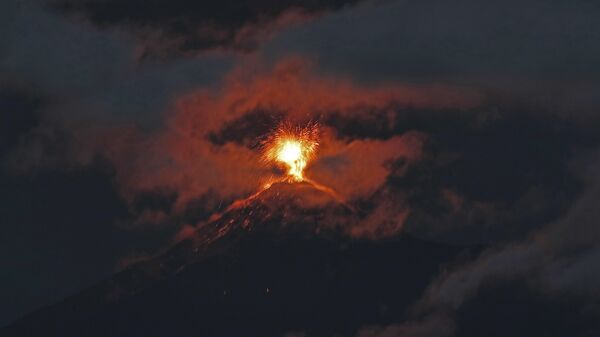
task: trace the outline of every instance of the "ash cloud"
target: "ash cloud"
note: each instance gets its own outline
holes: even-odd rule
[[[598,121],[596,112],[600,103],[595,94],[600,86],[600,70],[597,63],[600,51],[596,42],[600,36],[600,27],[596,18],[600,13],[599,3],[587,1],[496,1],[484,4],[475,0],[464,0],[449,2],[441,0],[420,1],[387,1],[380,4],[334,14],[313,22],[286,30],[265,45],[265,54],[277,58],[291,54],[310,55],[319,59],[322,72],[348,75],[368,83],[377,83],[383,81],[410,81],[416,83],[438,82],[477,86],[489,90],[498,90],[509,96],[518,96],[528,102],[535,102],[547,110],[559,110],[563,115],[583,123],[593,120]]]
[[[133,200],[138,194],[156,190],[175,191],[176,197],[171,208],[172,215],[177,216],[187,211],[190,203],[211,193],[225,201],[253,193],[273,172],[260,161],[260,150],[254,146],[257,135],[268,131],[263,111],[275,111],[274,115],[298,123],[319,119],[334,112],[360,117],[363,109],[369,111],[393,104],[423,107],[454,106],[458,108],[475,105],[481,98],[470,90],[440,86],[418,87],[395,85],[376,87],[363,87],[346,80],[315,75],[306,59],[293,58],[261,71],[249,73],[242,69],[233,70],[218,89],[201,89],[182,96],[178,101],[167,122],[167,127],[157,132],[148,134],[132,128],[85,130],[84,142],[114,163],[118,181],[126,200]],[[403,158],[408,166],[419,160],[425,135],[415,132],[400,133],[388,139],[364,139],[338,134],[334,127],[325,125],[319,158],[309,169],[308,174],[332,187],[348,200],[368,198],[384,185],[391,169],[391,162]],[[145,217],[158,214],[141,210]],[[256,118],[264,120],[255,126]]]
[[[580,183],[567,169],[567,163],[576,149],[592,146],[597,142],[591,128],[584,129],[558,117],[545,117],[520,105],[490,103],[489,99],[476,90],[457,86],[396,84],[364,85],[347,78],[318,74],[313,61],[296,56],[270,66],[252,59],[231,71],[217,87],[200,88],[180,96],[169,111],[164,128],[148,132],[135,126],[72,128],[66,141],[49,141],[42,129],[27,139],[34,145],[23,144],[18,167],[26,170],[28,155],[37,144],[63,144],[64,154],[41,150],[29,166],[55,166],[62,161],[72,165],[90,163],[96,155],[105,158],[115,166],[117,185],[132,214],[131,227],[165,223],[194,224],[205,220],[210,211],[220,209],[235,199],[251,193],[275,172],[260,162],[258,143],[283,118],[302,124],[312,119],[321,122],[324,132],[319,157],[308,169],[308,176],[331,187],[347,199],[360,204],[365,214],[361,223],[350,226],[346,232],[358,237],[379,238],[396,235],[405,230],[420,237],[456,243],[474,243],[506,241],[523,234],[563,213],[579,192]],[[140,195],[165,192],[170,203],[165,207],[135,206]],[[202,204],[202,212],[192,211]]]
[[[576,169],[588,185],[584,192],[563,216],[547,224],[524,239],[518,240],[486,250],[474,260],[448,269],[434,280],[424,295],[416,304],[412,310],[413,315],[420,318],[385,327],[365,327],[356,336],[390,337],[412,335],[406,331],[416,331],[418,336],[442,336],[453,335],[457,324],[455,320],[461,310],[486,289],[513,282],[523,282],[549,298],[560,299],[566,295],[577,299],[576,307],[587,307],[579,313],[585,317],[596,316],[600,308],[600,294],[597,288],[600,272],[596,264],[591,262],[598,258],[600,233],[596,222],[598,210],[596,206],[600,196],[599,181],[596,173],[600,164],[598,153],[592,155],[593,160],[585,159],[585,164],[578,162]],[[588,322],[587,326],[594,326]],[[583,326],[581,332],[587,327]]]
[[[143,49],[141,56],[148,55],[158,56],[179,53],[183,54],[209,50],[232,50],[240,52],[248,52],[256,49],[272,35],[288,26],[311,19],[331,11],[337,11],[360,2],[360,0],[264,1],[250,1],[242,2],[236,1],[202,2],[186,0],[164,1],[154,1],[128,0],[124,1],[110,0],[48,0],[48,6],[57,12],[78,17],[84,17],[96,26],[103,28],[117,28],[131,32],[136,35]]]

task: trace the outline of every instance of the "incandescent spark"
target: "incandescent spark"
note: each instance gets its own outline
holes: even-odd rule
[[[310,123],[304,127],[295,127],[283,122],[263,142],[263,160],[270,164],[275,164],[286,168],[286,176],[282,178],[271,178],[267,182],[262,184],[262,188],[253,194],[245,198],[236,200],[222,212],[215,213],[209,218],[208,222],[213,223],[219,219],[229,211],[247,206],[254,200],[258,198],[275,184],[282,183],[305,183],[322,192],[326,193],[354,213],[354,208],[350,205],[346,203],[344,199],[331,188],[304,176],[304,171],[307,166],[314,158],[318,146],[319,126],[315,123]],[[244,227],[248,226],[247,220],[244,220]]]
[[[286,124],[281,124],[264,143],[264,158],[267,162],[271,162],[284,166],[287,170],[287,175],[290,180],[299,182],[304,180],[304,170],[313,157],[318,146],[318,136],[319,130],[316,124],[310,123],[305,127],[293,127]]]

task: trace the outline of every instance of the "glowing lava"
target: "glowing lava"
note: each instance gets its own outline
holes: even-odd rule
[[[303,171],[306,165],[306,161],[302,154],[302,149],[300,143],[294,140],[287,140],[282,143],[277,151],[277,160],[287,165],[289,169],[288,174],[296,180],[301,181],[303,180]]]
[[[294,127],[286,123],[282,123],[262,142],[263,150],[263,160],[270,164],[276,164],[282,166],[287,169],[286,177],[275,179],[270,179],[255,193],[243,199],[236,200],[223,212],[215,213],[209,218],[209,222],[215,222],[228,212],[232,210],[248,206],[252,200],[253,201],[275,184],[282,183],[293,183],[302,182],[309,185],[318,190],[328,194],[345,207],[354,213],[354,208],[349,204],[331,188],[304,176],[304,170],[314,157],[318,146],[319,130],[318,124],[314,123],[310,123],[304,127]]]
[[[309,162],[313,157],[318,146],[318,126],[315,124],[310,124],[305,127],[292,127],[286,124],[281,124],[273,133],[264,144],[265,146],[264,158],[269,162],[274,162],[283,165],[287,168],[287,174],[289,179],[300,182],[304,180],[304,170]]]

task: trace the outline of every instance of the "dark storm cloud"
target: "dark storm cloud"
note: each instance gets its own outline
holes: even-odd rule
[[[407,80],[422,82],[463,83],[504,90],[553,107],[562,107],[571,115],[576,114],[583,118],[594,118],[594,111],[600,104],[595,94],[600,86],[600,69],[596,61],[600,56],[600,48],[596,42],[600,37],[600,24],[596,18],[600,15],[600,6],[594,1],[506,1],[482,2],[474,0],[447,1],[439,0],[421,1],[389,1],[376,6],[364,6],[351,11],[335,14],[305,25],[290,28],[266,45],[265,52],[276,57],[290,53],[304,53],[318,58],[322,71],[349,74],[366,81],[382,81]]]
[[[82,123],[99,125],[136,124],[144,127],[155,128],[161,125],[162,116],[174,97],[182,90],[212,83],[231,65],[231,57],[207,56],[184,60],[174,63],[166,62],[158,64],[137,64],[135,60],[136,46],[133,40],[118,34],[101,31],[72,22],[57,14],[52,14],[33,1],[22,1],[8,0],[0,3],[0,18],[4,25],[0,32],[0,69],[2,73],[1,84],[6,87],[16,87],[47,98],[48,103],[40,113],[47,122],[61,125]]]
[[[599,310],[600,296],[597,287],[599,280],[598,256],[600,235],[597,224],[600,186],[597,175],[599,164],[597,152],[584,163],[577,163],[575,170],[580,174],[587,184],[584,192],[563,216],[551,222],[525,239],[514,241],[503,246],[488,249],[473,261],[452,268],[441,274],[429,287],[422,299],[418,301],[414,309],[414,314],[425,318],[374,330],[364,329],[377,332],[367,335],[385,337],[404,336],[403,331],[416,328],[427,333],[419,336],[447,336],[447,323],[440,325],[435,321],[442,317],[445,322],[452,322],[457,312],[468,301],[477,297],[479,292],[486,287],[517,280],[532,284],[548,296],[567,295],[574,296],[583,302],[577,305],[588,305],[587,316]],[[429,329],[432,324],[438,328]]]
[[[577,126],[564,118],[544,116],[540,109],[531,110],[524,105],[504,105],[479,107],[467,112],[457,114],[426,111],[402,111],[395,121],[403,127],[414,128],[428,134],[430,140],[425,148],[426,158],[399,179],[392,177],[391,184],[409,195],[409,199],[416,208],[407,221],[406,229],[416,235],[424,235],[430,238],[445,238],[454,242],[489,242],[511,239],[549,221],[562,214],[579,195],[584,184],[570,169],[568,163],[582,151],[597,146],[599,140],[592,126],[588,128]]]
[[[290,29],[267,46],[267,50],[286,52],[306,51],[320,56],[324,70],[352,70],[363,76],[375,79],[384,78],[412,77],[419,80],[426,79],[470,80],[474,77],[489,76],[493,79],[530,77],[549,80],[558,79],[597,80],[600,70],[595,62],[600,52],[600,48],[594,43],[600,35],[600,26],[595,18],[600,11],[600,5],[590,1],[502,1],[483,3],[471,0],[453,1],[428,0],[424,1],[392,1],[376,6],[365,6],[358,9],[330,16],[313,23]]]
[[[181,53],[214,49],[232,49],[240,51],[248,51],[256,49],[264,39],[275,31],[295,22],[300,22],[328,11],[333,11],[355,4],[361,0],[320,0],[300,1],[296,0],[276,1],[271,0],[202,2],[186,0],[165,1],[121,0],[53,0],[48,2],[51,8],[62,13],[79,15],[88,18],[92,23],[101,27],[116,27],[134,32],[141,40],[146,52],[165,54]]]

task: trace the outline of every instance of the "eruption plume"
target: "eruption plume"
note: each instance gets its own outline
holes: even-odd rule
[[[266,162],[273,163],[285,167],[289,181],[300,182],[304,180],[304,170],[313,157],[319,144],[318,139],[319,130],[318,125],[314,123],[310,123],[304,127],[296,127],[283,123],[263,142],[264,152],[263,157]]]
[[[215,213],[209,218],[209,222],[213,222],[221,218],[226,212],[246,206],[253,200],[257,198],[264,192],[270,189],[274,184],[283,183],[305,183],[320,191],[328,194],[345,207],[353,211],[355,210],[349,205],[331,188],[315,181],[305,176],[304,171],[307,166],[315,157],[317,149],[319,145],[319,126],[315,123],[309,123],[305,126],[294,126],[288,123],[281,123],[262,143],[262,147],[263,151],[262,158],[264,162],[270,165],[276,165],[285,168],[285,176],[281,178],[272,178],[266,183],[255,193],[243,199],[236,200],[222,213]]]

